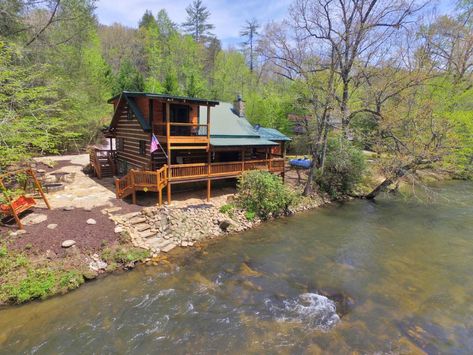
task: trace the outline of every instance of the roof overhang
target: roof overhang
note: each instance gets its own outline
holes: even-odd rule
[[[210,145],[218,147],[222,147],[253,146],[274,146],[278,145],[277,143],[267,140],[260,138],[216,138],[210,137]]]
[[[171,95],[141,92],[135,92],[123,91],[123,92],[114,96],[108,100],[108,103],[112,103],[114,101],[122,95],[126,97],[146,97],[163,101],[172,102],[195,104],[203,106],[215,106],[219,104],[219,101],[206,99],[188,97]]]

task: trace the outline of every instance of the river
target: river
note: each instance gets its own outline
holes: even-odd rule
[[[440,194],[429,205],[414,198],[385,197],[376,202],[356,201],[331,206],[264,224],[250,231],[211,243],[205,248],[178,256],[175,262],[162,266],[141,266],[130,272],[114,275],[89,283],[69,294],[44,301],[0,310],[0,354],[31,353],[43,354],[124,353],[323,353],[340,354],[356,351],[363,353],[444,353],[473,354],[473,183],[452,182],[433,189]]]

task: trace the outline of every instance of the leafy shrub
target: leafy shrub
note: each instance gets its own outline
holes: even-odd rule
[[[328,143],[325,163],[323,173],[316,175],[316,181],[322,191],[326,192],[333,198],[339,198],[348,194],[352,191],[355,185],[362,179],[365,168],[365,161],[362,151],[353,146],[349,141],[338,139],[331,139]]]
[[[287,211],[289,207],[294,201],[295,195],[283,182],[281,178],[268,172],[254,170],[246,172],[240,177],[238,184],[238,193],[236,197],[236,201],[238,205],[248,211],[254,212],[255,214],[264,219],[268,218],[270,214],[276,215]]]
[[[256,215],[257,214],[253,211],[246,211],[245,214],[245,218],[249,221],[253,221],[255,219]]]
[[[117,263],[123,263],[134,262],[142,260],[149,257],[149,251],[144,249],[136,248],[124,248],[120,247],[115,249],[107,248],[102,252],[102,259],[106,261],[108,264]]]
[[[51,270],[43,269],[32,269],[28,271],[28,275],[16,285],[9,285],[7,290],[11,301],[18,303],[22,303],[32,299],[41,298],[43,299],[50,295],[55,287],[56,283],[56,279],[54,274]]]
[[[226,204],[222,206],[221,206],[219,210],[221,213],[226,214],[230,216],[232,216],[234,212],[235,206],[232,204]]]

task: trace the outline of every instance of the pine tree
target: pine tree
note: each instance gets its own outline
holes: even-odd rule
[[[156,18],[156,22],[159,29],[160,34],[165,38],[169,38],[172,34],[177,32],[177,25],[170,19],[166,10],[165,9],[161,9],[158,13]]]
[[[254,19],[247,20],[245,25],[240,32],[240,36],[246,40],[242,44],[246,52],[248,52],[248,60],[250,67],[250,71],[253,72],[255,59],[255,45],[256,37],[258,34],[258,30],[260,26],[256,19],[252,18]]]
[[[144,87],[144,80],[143,76],[133,64],[128,60],[126,60],[121,64],[120,69],[113,86],[113,94],[117,94],[125,90],[128,91],[143,91]]]
[[[146,10],[141,19],[139,23],[139,28],[148,28],[152,26],[156,26],[157,24],[156,20],[150,10]]]
[[[198,42],[203,42],[210,38],[214,36],[210,31],[216,26],[207,22],[210,16],[210,12],[207,7],[203,5],[201,0],[194,0],[192,4],[191,4],[186,8],[187,16],[186,22],[183,23],[182,26],[185,32],[191,35]]]

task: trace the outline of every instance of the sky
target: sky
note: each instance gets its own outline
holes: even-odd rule
[[[272,20],[281,20],[287,13],[288,8],[292,0],[206,0],[202,1],[211,13],[209,22],[215,25],[215,29],[213,32],[222,42],[224,47],[235,46],[241,41],[239,38],[239,32],[246,19],[256,18],[261,23],[266,23]],[[193,0],[100,0],[96,4],[97,8],[96,12],[100,23],[108,25],[117,22],[130,27],[136,27],[145,10],[148,9],[152,11],[154,15],[161,9],[166,9],[171,19],[175,22],[179,24],[185,21],[186,15],[185,9]]]
[[[293,0],[204,0],[203,3],[210,10],[211,14],[209,22],[215,25],[214,34],[221,40],[224,47],[237,46],[242,41],[239,37],[239,32],[247,19],[256,18],[262,25],[271,21],[278,21],[283,19],[287,14],[288,9]],[[152,11],[155,16],[160,9],[166,9],[171,19],[180,25],[186,19],[186,13],[185,9],[193,0],[98,0],[96,12],[100,23],[107,25],[117,22],[130,27],[136,27],[144,12],[148,9]],[[451,11],[455,0],[437,0],[439,12],[444,13]]]

